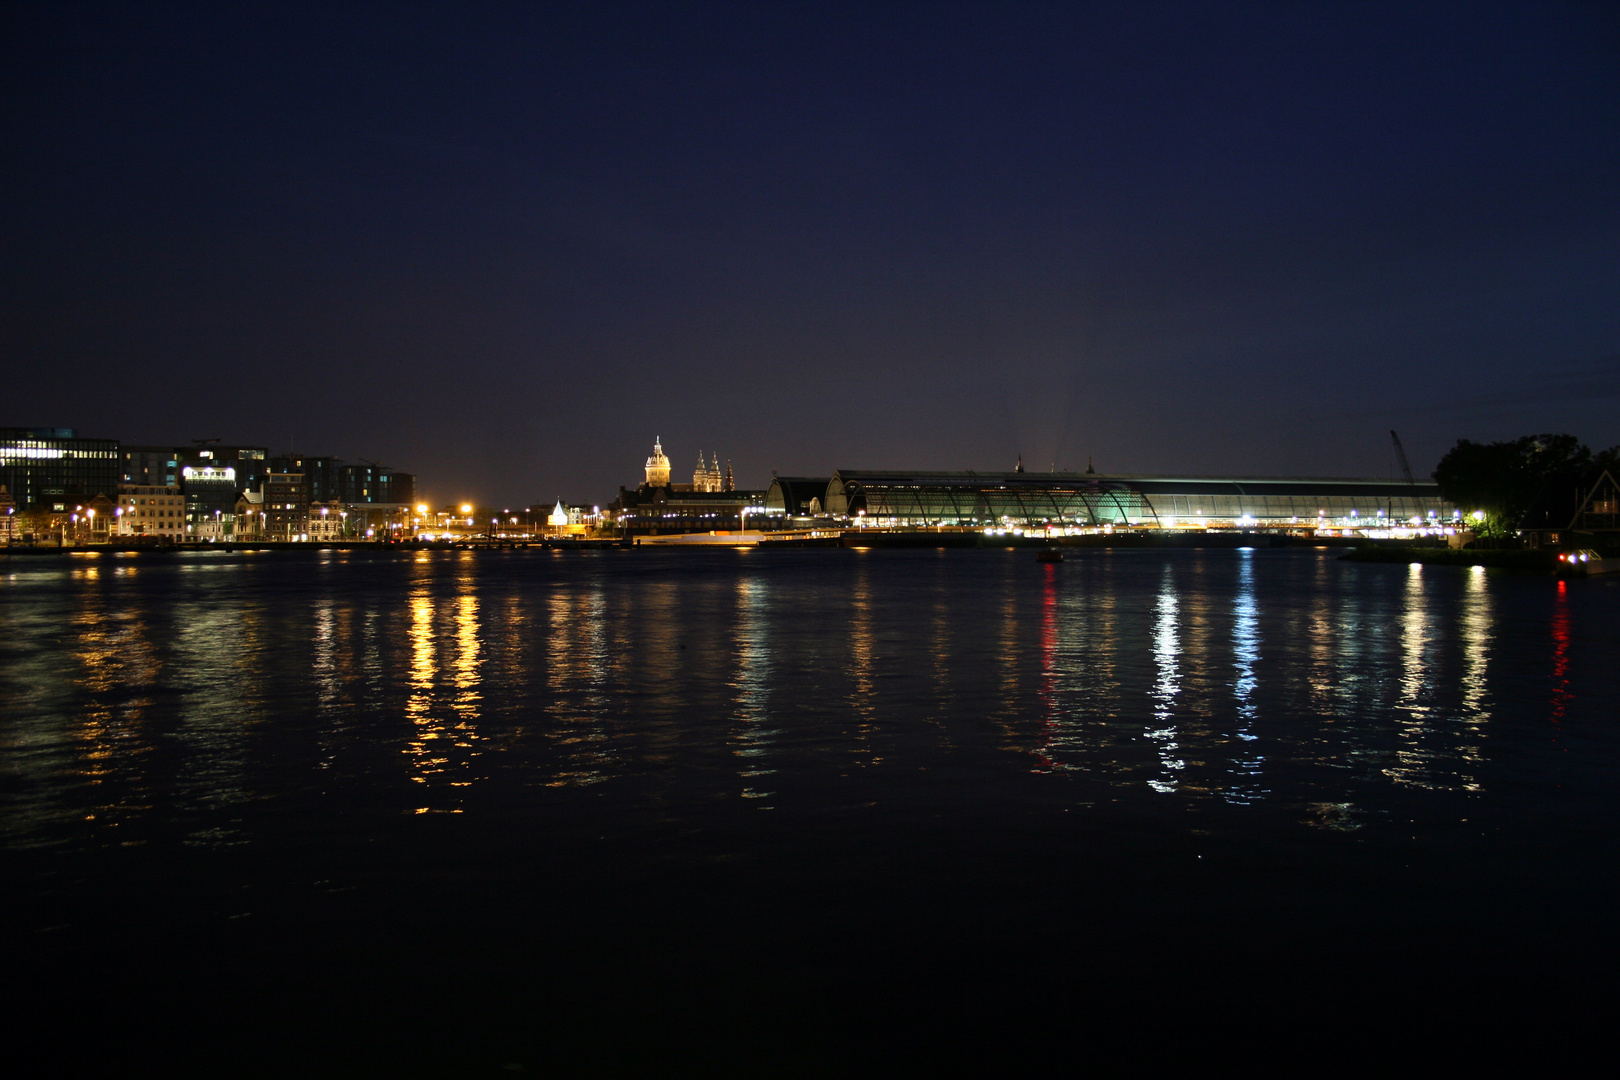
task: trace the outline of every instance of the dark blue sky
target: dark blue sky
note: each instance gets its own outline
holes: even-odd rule
[[[701,447],[732,460],[742,484],[842,467],[1007,468],[1013,462],[1131,472],[1390,475],[1392,426],[1422,473],[1454,442],[1565,429],[1598,446],[1620,442],[1620,12],[1613,4],[509,5],[47,5],[7,8],[0,49],[0,357],[5,373],[0,423],[67,426],[135,443],[207,437],[384,461],[417,472],[432,499],[604,501],[638,476],[655,434],[687,475]]]

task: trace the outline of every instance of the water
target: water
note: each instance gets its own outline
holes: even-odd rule
[[[1328,550],[1087,551],[1055,566],[1022,551],[338,552],[19,558],[0,565],[0,826],[17,1008],[73,1055],[210,1061],[231,1070],[467,1075],[667,1068],[815,1075],[1036,1053],[1081,1038],[1093,1054],[1240,1047],[1246,1055],[1284,1053],[1279,1031],[1381,1055],[1502,1046],[1504,1001],[1513,1030],[1608,1002],[1617,827],[1620,583],[1339,562]]]

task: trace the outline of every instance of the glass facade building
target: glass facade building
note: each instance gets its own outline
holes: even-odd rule
[[[118,492],[122,461],[118,440],[80,438],[72,428],[0,428],[0,485],[6,486],[19,511],[65,512],[97,495],[112,497]]]
[[[829,515],[862,520],[876,526],[914,527],[1119,528],[1175,530],[1264,528],[1351,530],[1424,527],[1454,520],[1458,511],[1441,498],[1436,484],[1357,479],[1111,476],[1074,473],[892,473],[842,470],[830,479],[824,504]]]

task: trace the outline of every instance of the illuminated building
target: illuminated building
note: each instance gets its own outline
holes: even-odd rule
[[[10,491],[19,512],[37,510],[71,513],[76,504],[117,491],[121,458],[118,440],[80,438],[74,428],[0,428],[0,483]]]
[[[174,455],[182,472],[187,466],[196,469],[230,469],[234,471],[237,485],[240,489],[259,488],[268,472],[267,448],[259,446],[224,445],[215,440],[199,440],[194,445],[176,449]]]
[[[553,534],[583,535],[591,529],[600,525],[602,515],[599,507],[567,504],[560,499],[545,517],[546,531]]]
[[[150,538],[173,542],[184,540],[187,534],[186,500],[179,485],[132,484],[120,486],[117,493],[116,535],[128,538]]]
[[[824,505],[828,514],[873,525],[971,527],[1046,527],[1146,529],[1189,531],[1209,529],[1264,529],[1365,535],[1384,530],[1438,529],[1455,518],[1457,509],[1446,502],[1433,482],[1406,483],[1372,479],[1111,476],[1087,473],[974,472],[950,473],[924,472],[904,473],[840,470],[828,481]]]
[[[646,460],[644,487],[651,488],[667,487],[670,482],[671,468],[669,460],[665,455],[661,446],[661,439],[655,439],[653,454]]]
[[[622,532],[641,533],[720,531],[742,528],[749,513],[758,509],[764,492],[740,492],[733,489],[729,466],[723,475],[716,455],[707,460],[701,452],[692,484],[670,484],[670,463],[662,450],[661,439],[655,441],[654,454],[647,459],[645,483],[633,490],[621,487],[619,497],[609,509]]]
[[[334,500],[324,503],[311,503],[308,508],[306,533],[310,541],[329,541],[342,539],[345,535],[346,513],[339,501]]]
[[[187,534],[194,539],[222,539],[233,532],[236,499],[241,489],[235,469],[229,466],[187,466],[182,466],[180,487],[185,497]]]
[[[262,537],[264,521],[262,490],[240,492],[234,508],[234,538],[239,539],[249,539]]]
[[[266,539],[279,540],[295,540],[307,534],[310,501],[303,474],[271,472],[267,477],[262,489],[262,502],[259,508],[262,519],[260,534]]]
[[[698,466],[694,472],[691,490],[695,492],[720,492],[725,490],[725,482],[719,466],[717,455],[714,456],[712,465],[706,462],[700,449]]]
[[[751,522],[750,514],[763,514],[764,491],[739,491],[693,492],[679,488],[639,488],[635,490],[620,489],[619,498],[611,508],[622,532],[645,533],[717,531],[741,529]]]

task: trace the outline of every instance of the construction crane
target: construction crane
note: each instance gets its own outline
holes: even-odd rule
[[[1396,457],[1405,479],[1408,484],[1416,484],[1401,442],[1395,430],[1391,429],[1390,433],[1393,443]]]

